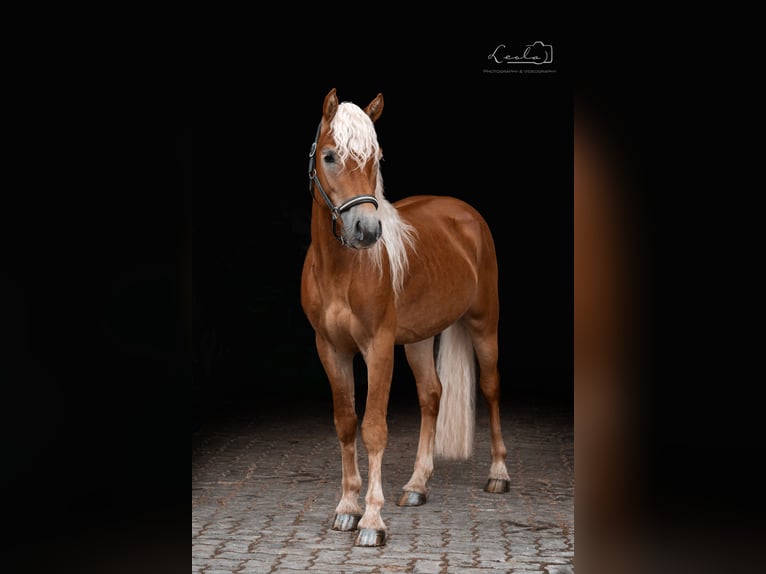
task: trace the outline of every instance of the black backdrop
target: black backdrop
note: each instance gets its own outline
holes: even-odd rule
[[[487,58],[500,42],[523,49],[519,38],[439,46],[413,45],[408,52],[343,53],[267,64],[247,73],[224,66],[220,72],[220,90],[201,107],[205,121],[193,131],[193,332],[193,394],[196,417],[221,404],[255,405],[279,397],[329,398],[329,387],[316,355],[311,328],[301,311],[299,293],[301,268],[308,243],[311,202],[306,171],[309,151],[327,92],[336,87],[339,99],[365,105],[380,92],[386,103],[376,126],[385,157],[382,166],[386,195],[392,201],[418,193],[453,195],[472,203],[486,218],[496,238],[501,287],[500,364],[504,395],[570,400],[572,393],[572,148],[573,105],[567,45],[546,39],[556,50],[553,64],[513,73],[486,72],[500,67]],[[401,349],[397,349],[392,401],[414,399],[414,386]],[[357,375],[364,377],[364,363],[360,363]]]
[[[398,199],[425,185],[466,198],[482,210],[496,233],[502,273],[501,366],[505,396],[528,393],[571,398],[571,83],[573,46],[559,38],[491,32],[483,25],[471,40],[438,30],[433,42],[390,32],[387,47],[380,37],[355,38],[353,45],[332,42],[315,31],[298,43],[252,32],[253,46],[220,45],[185,83],[176,74],[189,58],[180,44],[174,54],[118,37],[121,50],[103,50],[101,43],[56,41],[54,49],[29,50],[15,64],[9,98],[2,225],[4,265],[0,280],[6,341],[2,391],[2,449],[6,462],[0,483],[7,497],[6,515],[18,561],[48,561],[59,570],[86,571],[71,557],[142,556],[124,544],[161,541],[188,550],[188,478],[186,442],[190,394],[197,420],[217,406],[237,402],[256,405],[267,389],[319,398],[327,392],[298,303],[298,275],[307,236],[306,156],[326,92],[336,86],[341,98],[366,103],[380,90],[387,100],[378,128],[386,154],[384,173],[389,198]],[[633,415],[651,431],[646,443],[649,507],[661,511],[659,525],[679,510],[688,523],[738,536],[742,526],[762,525],[757,461],[762,459],[762,401],[750,399],[762,378],[749,293],[759,254],[746,249],[759,244],[760,214],[738,190],[752,190],[742,130],[752,131],[751,59],[731,59],[723,41],[703,27],[695,34],[671,21],[663,33],[579,35],[578,90],[585,91],[633,167],[630,177],[644,201],[648,285],[645,378],[650,397]],[[522,40],[540,39],[554,45],[556,73],[535,75],[484,74],[488,54],[499,42]],[[645,57],[657,46],[679,46],[700,56],[679,62]],[[697,543],[727,560],[740,556],[717,537]],[[397,371],[394,399],[406,396],[406,372]]]
[[[219,51],[189,84],[177,76],[180,62],[160,55],[113,54],[96,70],[91,49],[74,57],[65,50],[51,51],[16,84],[15,129],[8,132],[8,191],[3,198],[3,327],[7,337],[2,389],[0,446],[8,462],[0,484],[13,500],[7,517],[20,541],[57,564],[79,566],[96,549],[119,556],[139,553],[113,547],[125,540],[166,540],[171,531],[185,550],[188,530],[168,526],[176,518],[188,525],[188,492],[177,487],[188,478],[188,453],[171,442],[186,443],[191,399],[192,429],[231,406],[277,408],[285,396],[316,401],[329,399],[329,386],[317,360],[311,331],[298,302],[300,270],[309,238],[308,154],[326,93],[334,86],[340,98],[364,105],[381,92],[386,104],[377,126],[385,155],[383,171],[388,199],[395,200],[417,193],[451,194],[471,202],[485,215],[495,235],[501,275],[501,378],[506,398],[528,394],[570,401],[572,393],[572,102],[568,45],[554,38],[487,35],[479,41],[457,38],[436,42],[392,37],[388,46],[377,40],[317,49],[315,43],[257,46]],[[554,45],[554,63],[542,74],[485,74],[489,55],[500,42],[515,46],[537,40]],[[414,400],[414,387],[400,351],[398,356],[391,402]],[[172,508],[160,518],[153,511]]]

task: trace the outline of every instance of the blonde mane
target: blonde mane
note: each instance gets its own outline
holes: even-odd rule
[[[350,156],[361,166],[374,160],[377,171],[377,180],[375,194],[379,204],[378,211],[382,226],[382,234],[380,240],[371,248],[359,254],[368,253],[371,262],[379,274],[383,273],[383,254],[384,248],[389,262],[392,284],[396,296],[400,295],[409,263],[406,247],[415,249],[416,229],[403,220],[396,209],[384,196],[383,182],[379,163],[381,152],[373,122],[361,108],[351,102],[342,102],[339,106],[330,126],[331,134],[335,140],[336,152],[343,165]]]
[[[339,104],[337,111],[330,125],[330,132],[336,144],[336,151],[342,166],[350,156],[361,166],[365,165],[371,159],[378,165],[380,150],[374,125],[370,117],[358,106],[349,102],[344,102]]]

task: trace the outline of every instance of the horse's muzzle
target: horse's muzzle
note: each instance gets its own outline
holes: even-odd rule
[[[382,222],[376,215],[361,215],[356,217],[349,217],[348,222],[344,216],[344,231],[343,235],[346,244],[354,248],[361,249],[370,248],[380,239],[382,232]]]

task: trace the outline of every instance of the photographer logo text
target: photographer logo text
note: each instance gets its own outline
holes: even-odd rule
[[[505,44],[498,44],[487,57],[491,64],[501,64],[511,66],[529,64],[536,65],[549,64],[553,63],[553,47],[540,41],[535,41],[534,43],[520,46],[509,46]]]

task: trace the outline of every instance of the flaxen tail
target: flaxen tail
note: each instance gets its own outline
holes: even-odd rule
[[[436,369],[442,385],[442,393],[439,412],[436,424],[435,447],[435,456],[446,459],[468,459],[472,454],[474,438],[476,382],[476,366],[472,341],[467,329],[458,321],[441,333],[436,360]]]

